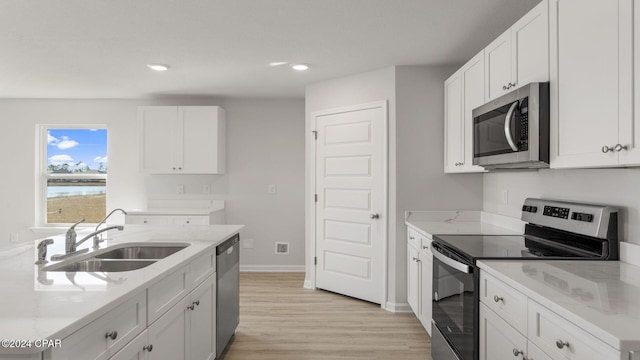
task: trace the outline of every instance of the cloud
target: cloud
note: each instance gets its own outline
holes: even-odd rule
[[[106,163],[108,162],[108,158],[107,156],[103,157],[98,156],[93,159],[93,161],[96,163]]]
[[[64,154],[58,154],[60,155],[55,155],[49,158],[49,162],[53,165],[71,164],[75,161],[73,159],[71,156]]]
[[[75,147],[75,146],[79,145],[79,143],[75,141],[70,139],[66,136],[62,136],[62,140],[57,144],[57,147],[62,150],[64,150]]]
[[[50,132],[48,132],[47,137],[47,141],[48,145],[51,145],[56,146],[60,141],[60,140],[51,135]]]

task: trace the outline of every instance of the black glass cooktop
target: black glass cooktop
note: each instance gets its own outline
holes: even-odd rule
[[[596,254],[587,252],[581,249],[576,249],[541,239],[525,235],[435,235],[434,241],[454,251],[459,255],[473,263],[477,260],[486,259],[596,259],[600,257]]]

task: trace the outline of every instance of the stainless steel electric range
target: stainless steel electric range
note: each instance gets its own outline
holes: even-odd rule
[[[435,235],[431,246],[433,254],[433,274],[432,359],[437,360],[477,360],[479,356],[479,271],[476,265],[477,260],[497,259],[504,260],[618,260],[618,209],[608,206],[565,202],[530,198],[525,200],[520,218],[526,222],[524,235]]]

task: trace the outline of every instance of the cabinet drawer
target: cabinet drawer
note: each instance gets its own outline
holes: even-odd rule
[[[408,228],[407,232],[408,236],[408,243],[412,245],[415,249],[421,249],[421,237],[416,231],[409,228]]]
[[[148,296],[148,324],[151,324],[189,293],[190,289],[190,266],[187,265],[167,276],[162,279],[148,288],[147,292]]]
[[[64,347],[52,349],[52,359],[67,359],[71,360],[80,359],[105,359],[116,353],[145,329],[146,325],[146,298],[144,290],[131,299],[113,309],[63,340]]]
[[[216,253],[214,248],[192,261],[190,265],[191,277],[191,288],[195,288],[199,284],[216,271]]]
[[[588,360],[621,359],[621,354],[616,350],[589,333],[532,300],[529,300],[528,307],[528,338],[543,351],[555,359]]]
[[[148,215],[150,216],[136,215],[127,215],[125,218],[125,224],[142,224],[161,225],[165,225],[169,223],[167,216]]]
[[[169,219],[169,223],[172,225],[209,225],[209,216],[171,216]]]
[[[480,301],[483,303],[521,333],[526,335],[527,329],[527,297],[523,294],[512,288],[508,285],[483,271],[480,272]]]

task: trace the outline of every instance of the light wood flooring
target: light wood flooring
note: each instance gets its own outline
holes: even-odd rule
[[[414,315],[405,313],[391,313],[381,309],[379,305],[368,303],[321,290],[308,290],[303,288],[304,273],[240,273],[240,324],[231,346],[223,356],[222,360],[249,360],[254,359],[267,360],[330,359],[349,360],[365,359],[369,360],[410,359],[431,360],[430,340],[426,332]]]

